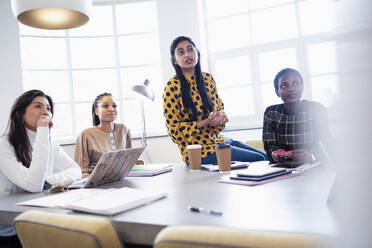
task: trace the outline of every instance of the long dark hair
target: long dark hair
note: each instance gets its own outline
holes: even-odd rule
[[[6,131],[8,131],[8,138],[9,142],[14,148],[17,159],[19,161],[26,167],[29,168],[32,160],[32,148],[27,134],[23,116],[27,108],[32,102],[36,97],[44,97],[48,100],[51,110],[52,116],[54,113],[54,107],[53,102],[51,97],[47,95],[43,92],[39,90],[30,90],[24,93],[15,100],[11,109]]]
[[[101,100],[104,96],[108,96],[112,97],[113,96],[109,93],[105,92],[106,93],[103,93],[97,96],[94,101],[92,105],[92,114],[93,126],[98,126],[100,124],[100,120],[98,116],[95,112],[96,108],[98,108],[98,105]]]
[[[172,64],[175,70],[177,76],[180,80],[181,84],[181,91],[183,104],[185,108],[192,111],[192,121],[195,121],[197,117],[197,110],[191,98],[190,93],[190,86],[182,72],[182,70],[179,65],[174,64],[175,56],[175,50],[177,46],[180,42],[186,41],[190,42],[196,49],[194,42],[188,37],[180,36],[173,40],[170,47],[171,59]],[[213,103],[210,98],[207,92],[203,78],[200,63],[200,53],[197,49],[198,55],[198,61],[195,67],[195,73],[197,88],[201,97],[203,104],[201,107],[204,116],[208,115],[210,111],[213,111]]]

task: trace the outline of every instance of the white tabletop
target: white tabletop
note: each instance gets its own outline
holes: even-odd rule
[[[336,173],[321,166],[305,171],[301,175],[257,186],[244,186],[220,183],[216,182],[221,175],[217,172],[199,171],[191,171],[182,164],[176,164],[171,172],[152,177],[136,177],[126,178],[118,182],[104,186],[104,188],[118,187],[129,187],[164,191],[168,191],[168,197],[155,202],[121,213],[110,218],[120,237],[123,242],[143,244],[151,244],[159,231],[168,225],[208,225],[243,229],[299,232],[332,235],[336,233],[335,223],[332,214],[327,205],[328,196]],[[15,203],[49,194],[45,192],[37,194],[23,193],[0,197],[0,224],[10,225],[15,217],[22,212],[35,208],[15,206]],[[200,207],[211,210],[222,211],[222,216],[191,212],[188,208],[190,206]],[[41,210],[59,212],[74,213],[67,210],[36,208]]]

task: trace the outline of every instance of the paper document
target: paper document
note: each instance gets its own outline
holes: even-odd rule
[[[66,208],[70,209],[75,210],[97,214],[111,215],[149,203],[156,200],[166,197],[167,194],[163,192],[155,192],[149,191],[130,188],[125,187],[117,190],[110,191],[104,194],[99,194],[93,197],[86,198],[81,200],[72,202],[66,205]]]
[[[55,194],[27,201],[17,203],[18,206],[33,206],[55,208],[60,208],[76,210],[90,213],[108,215],[113,215],[126,210],[149,203],[167,196],[167,192],[158,192],[125,187],[118,189],[79,189]]]
[[[83,199],[108,191],[105,189],[76,189],[78,190],[73,190],[65,192],[57,193],[27,201],[17,203],[16,205],[21,206],[36,206],[40,207],[59,208],[65,208],[66,204],[67,204],[74,201]]]

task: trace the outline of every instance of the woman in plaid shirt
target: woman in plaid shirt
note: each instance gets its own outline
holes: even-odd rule
[[[271,162],[285,162],[289,160],[297,162],[309,162],[313,159],[323,155],[320,143],[330,132],[328,125],[328,118],[326,109],[321,103],[305,100],[301,100],[303,89],[303,80],[301,75],[297,70],[290,68],[285,68],[278,73],[274,80],[274,85],[277,96],[281,98],[284,103],[270,106],[265,110],[263,128],[263,140],[266,153]],[[289,151],[285,153],[279,153],[284,151]]]

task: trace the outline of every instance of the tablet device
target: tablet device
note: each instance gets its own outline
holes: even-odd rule
[[[282,168],[277,168],[265,166],[261,166],[263,167],[259,167],[249,168],[245,170],[241,171],[235,174],[238,176],[256,177],[257,178],[270,175],[279,173],[287,170]]]
[[[265,180],[276,177],[289,174],[293,172],[285,170],[284,171],[277,173],[269,175],[258,177],[241,176],[235,175],[237,176],[230,176],[230,179],[238,180],[255,181],[260,181]]]

